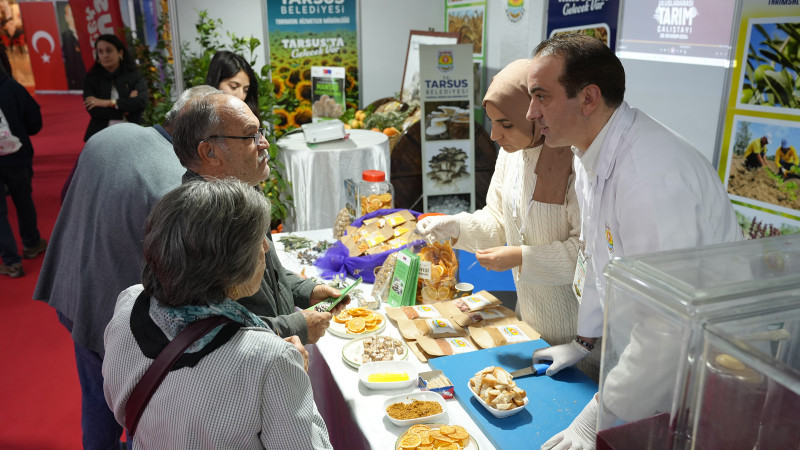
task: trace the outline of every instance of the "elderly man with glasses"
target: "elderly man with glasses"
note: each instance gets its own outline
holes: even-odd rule
[[[200,178],[235,178],[254,186],[268,177],[270,170],[268,164],[268,144],[258,119],[243,101],[233,96],[222,94],[211,94],[188,102],[177,119],[173,139],[174,151],[187,171],[183,178],[184,182]],[[333,314],[326,312],[307,311],[306,308],[330,297],[338,297],[340,291],[329,286],[301,278],[282,266],[272,245],[270,244],[266,259],[266,268],[259,292],[238,301],[257,315],[266,317],[267,324],[281,337],[297,335],[304,344],[317,342],[330,324]],[[349,299],[345,298],[331,313],[336,314],[344,308]],[[302,310],[294,312],[297,305]]]

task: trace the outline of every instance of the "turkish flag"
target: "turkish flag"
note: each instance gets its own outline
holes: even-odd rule
[[[97,37],[103,34],[113,34],[125,41],[122,31],[124,27],[119,7],[119,1],[115,0],[69,0],[80,44],[80,51],[87,71],[95,64],[95,52],[94,48]]]
[[[59,32],[55,12],[54,4],[50,2],[19,2],[19,6],[33,73],[37,90],[68,90],[67,85]]]

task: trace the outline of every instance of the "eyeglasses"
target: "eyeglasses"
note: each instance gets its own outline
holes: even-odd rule
[[[254,135],[244,136],[238,136],[216,135],[211,135],[201,141],[207,141],[214,138],[225,138],[245,140],[252,139],[257,146],[261,139],[261,138],[265,137],[265,132],[266,132],[265,128],[259,128]]]

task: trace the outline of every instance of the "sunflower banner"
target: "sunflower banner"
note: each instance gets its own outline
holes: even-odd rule
[[[287,2],[267,1],[267,19],[269,38],[270,61],[273,66],[272,81],[279,104],[285,106],[274,111],[278,117],[277,130],[285,130],[312,122],[312,104],[314,93],[312,82],[312,67],[335,67],[344,69],[344,99],[346,108],[358,109],[359,98],[358,77],[357,0],[333,0],[319,4],[294,4]]]

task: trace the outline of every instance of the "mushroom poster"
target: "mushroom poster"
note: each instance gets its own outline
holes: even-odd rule
[[[475,211],[475,175],[473,99],[472,44],[453,44],[449,45],[420,45],[420,103],[422,111],[421,135],[422,145],[422,155],[423,203],[424,211],[450,214]]]

